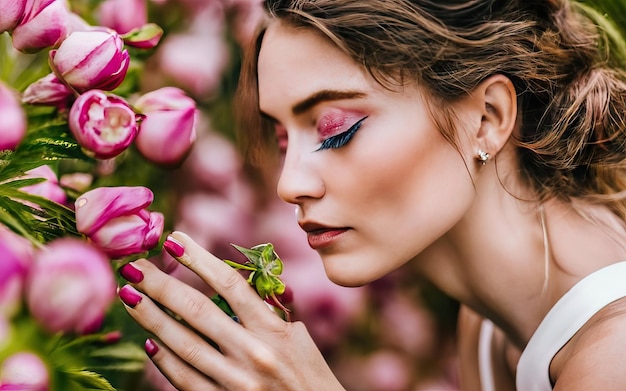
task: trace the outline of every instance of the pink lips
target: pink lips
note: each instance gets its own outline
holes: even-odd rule
[[[330,246],[344,233],[350,229],[343,226],[343,228],[327,227],[311,223],[304,223],[300,225],[303,230],[307,232],[307,238],[310,247],[315,250]]]

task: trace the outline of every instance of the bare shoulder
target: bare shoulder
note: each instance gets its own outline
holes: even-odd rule
[[[551,366],[552,379],[555,379],[554,391],[570,391],[595,389],[609,391],[626,390],[626,365],[624,359],[626,355],[626,297],[610,304],[593,316],[555,357]]]

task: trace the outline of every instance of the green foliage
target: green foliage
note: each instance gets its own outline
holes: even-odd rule
[[[626,2],[623,0],[583,0],[574,4],[593,21],[606,36],[606,40],[605,47],[610,55],[609,62],[621,67],[626,67]]]
[[[42,197],[21,191],[21,188],[39,183],[44,179],[24,178],[24,174],[28,171],[44,164],[54,165],[62,161],[73,160],[89,162],[93,160],[85,155],[72,136],[68,133],[67,123],[57,119],[50,119],[50,113],[44,113],[40,115],[34,114],[29,132],[16,151],[6,151],[0,154],[0,221],[17,233],[27,238],[35,244],[41,244],[62,236],[71,235],[79,235],[75,226],[75,217],[73,211],[66,207]],[[46,122],[38,126],[44,117]]]

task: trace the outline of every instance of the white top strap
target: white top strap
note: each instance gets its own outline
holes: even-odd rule
[[[489,319],[484,319],[481,324],[478,343],[478,357],[479,375],[482,391],[496,391],[494,381],[492,354],[492,345],[494,329],[493,323]]]
[[[605,267],[588,275],[570,289],[555,305],[547,314],[531,338],[522,354],[517,367],[516,384],[517,389],[521,391],[548,391],[552,390],[549,374],[549,366],[554,356],[594,314],[612,302],[626,296],[626,262],[620,262]]]

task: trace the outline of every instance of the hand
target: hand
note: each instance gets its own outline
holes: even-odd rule
[[[156,336],[157,341],[147,340],[147,351],[154,363],[176,388],[183,390],[298,390],[343,390],[304,326],[301,322],[286,322],[270,309],[241,274],[202,248],[183,233],[177,232],[170,235],[168,247],[178,261],[192,270],[228,302],[240,320],[239,324],[226,314],[201,292],[162,272],[148,260],[136,260],[120,271],[132,284],[120,288],[120,295],[129,314],[146,330]],[[174,313],[182,322],[171,316],[156,303]]]

